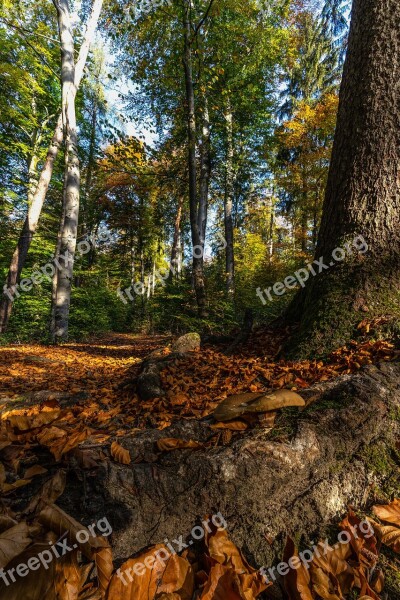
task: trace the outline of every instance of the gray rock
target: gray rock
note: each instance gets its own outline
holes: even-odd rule
[[[173,343],[171,348],[173,353],[185,353],[199,350],[201,346],[201,338],[199,334],[195,333],[190,333],[183,336],[178,339]]]

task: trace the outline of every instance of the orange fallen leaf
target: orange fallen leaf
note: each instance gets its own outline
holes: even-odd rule
[[[285,590],[291,600],[314,600],[314,598],[310,588],[311,579],[309,571],[305,568],[303,563],[301,563],[298,569],[289,569],[288,573],[284,576],[284,584]],[[290,559],[296,559],[296,565],[298,565],[300,561],[297,549],[292,539],[288,536],[283,557],[283,561],[288,564]]]
[[[131,463],[131,458],[129,450],[126,449],[116,442],[111,443],[111,455],[117,463],[118,462],[127,465]]]
[[[191,440],[187,441],[181,439],[171,438],[163,438],[158,440],[156,445],[160,451],[172,451],[178,449],[199,449],[204,447],[204,444],[196,441]]]
[[[131,600],[152,600],[158,597],[158,593],[171,594],[178,593],[178,598],[185,600],[190,600],[193,594],[194,576],[190,564],[183,558],[171,554],[165,545],[160,544],[151,548],[139,556],[126,561],[112,578],[107,594],[107,600],[120,600],[124,598]],[[164,575],[166,578],[164,583]]]
[[[45,425],[47,425],[58,419],[60,415],[60,409],[56,409],[58,410],[44,411],[37,414],[31,415],[9,415],[5,416],[7,424],[11,427],[16,429],[20,431],[27,431],[32,429],[36,429]]]
[[[396,498],[393,502],[387,505],[379,505],[373,506],[372,510],[377,517],[383,521],[394,524],[400,526],[400,500]]]
[[[221,422],[211,425],[211,429],[225,429],[233,431],[243,431],[247,429],[248,429],[248,424],[242,421],[231,421],[229,422]]]
[[[55,460],[58,462],[61,460],[62,456],[86,440],[91,434],[93,430],[86,428],[81,431],[76,431],[66,437],[62,437],[54,441],[49,444],[49,448],[50,452],[54,455]]]
[[[24,475],[24,478],[27,479],[40,475],[47,473],[48,471],[47,469],[37,464],[27,469]]]

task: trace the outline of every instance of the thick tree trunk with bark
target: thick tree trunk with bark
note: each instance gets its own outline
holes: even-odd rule
[[[77,238],[80,192],[80,169],[78,153],[78,142],[75,103],[76,94],[75,77],[74,42],[68,0],[52,0],[57,10],[61,46],[62,68],[62,108],[66,157],[65,164],[65,176],[63,200],[63,208],[64,218],[61,224],[60,236],[61,240],[58,265],[57,286],[54,311],[55,319],[54,337],[56,341],[64,341],[68,339],[68,327],[73,268]]]
[[[184,17],[183,21],[184,35],[184,62],[187,110],[188,132],[188,159],[189,181],[189,197],[190,217],[193,251],[193,278],[196,295],[199,316],[202,317],[206,316],[206,295],[203,262],[203,256],[201,250],[201,236],[199,228],[198,213],[197,176],[196,151],[196,119],[192,56],[192,35],[190,15],[191,7],[191,1],[187,0],[184,4]]]
[[[4,288],[11,291],[18,283],[24,266],[33,237],[37,229],[41,213],[51,179],[56,158],[63,141],[63,121],[62,116],[60,112],[52,140],[35,190],[29,202],[27,215],[16,247],[12,257],[6,283]],[[90,47],[92,43],[104,0],[94,0],[92,10],[87,27],[84,40],[79,53],[75,71],[75,85],[77,90],[82,79]],[[9,295],[3,294],[0,303],[0,333],[5,332],[12,312],[12,301]]]
[[[301,330],[296,345],[300,354],[312,355],[325,353],[353,336],[355,326],[367,315],[391,314],[399,318],[400,232],[400,139],[399,117],[400,95],[400,5],[397,0],[354,0],[348,49],[340,95],[339,112],[316,255],[317,260],[324,256],[323,274],[310,279],[307,286],[296,298],[289,311],[290,317],[301,322]],[[358,236],[363,236],[369,247],[368,253],[360,252],[353,243]],[[332,254],[339,247],[345,251],[344,261],[338,261]]]

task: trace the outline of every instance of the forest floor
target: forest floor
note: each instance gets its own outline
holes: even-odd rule
[[[93,469],[108,461],[129,466],[132,457],[123,445],[125,438],[140,430],[163,429],[180,420],[197,421],[210,415],[221,401],[232,394],[288,388],[299,393],[314,384],[324,383],[361,370],[367,365],[396,361],[400,353],[391,341],[373,337],[370,324],[364,324],[360,329],[360,338],[335,352],[326,360],[287,362],[280,358],[282,348],[288,336],[289,331],[264,328],[255,331],[248,342],[233,355],[227,353],[227,347],[206,345],[199,351],[188,356],[172,358],[161,374],[165,396],[144,402],[137,395],[135,383],[144,359],[155,350],[162,349],[162,354],[168,355],[171,336],[154,335],[112,334],[98,336],[85,343],[71,343],[58,347],[27,344],[0,346],[0,407],[2,422],[0,434],[0,483],[2,514],[21,523],[20,503],[22,498],[30,501],[28,514],[47,510],[56,511],[51,517],[61,526],[66,527],[65,515],[54,503],[65,487],[64,468],[71,469],[77,460],[80,469]],[[113,569],[111,554],[100,558],[106,565],[104,569],[96,562],[101,586],[106,586]],[[243,429],[229,431],[229,437],[216,435],[209,444],[224,445],[241,435],[248,425],[243,424]],[[238,566],[247,568],[256,599],[264,587],[245,561]],[[122,598],[119,579],[114,586],[115,598]],[[238,551],[224,539],[221,543],[234,555]],[[104,547],[89,548],[88,554],[102,554]],[[87,588],[89,598],[94,585],[92,581]],[[46,500],[51,503],[51,509],[44,508]]]
[[[353,342],[333,353],[328,360],[288,362],[278,358],[289,331],[263,328],[255,332],[237,354],[226,355],[224,347],[207,345],[193,356],[178,358],[168,364],[162,374],[162,384],[167,396],[146,402],[140,401],[135,389],[135,381],[144,359],[154,350],[165,347],[165,354],[171,337],[158,335],[107,334],[96,337],[85,343],[71,343],[58,347],[28,344],[0,346],[0,409],[8,411],[23,398],[32,401],[54,401],[68,394],[80,403],[75,409],[75,418],[69,421],[71,425],[82,427],[107,428],[107,434],[124,435],[126,428],[168,427],[175,418],[202,418],[211,413],[219,403],[229,395],[250,392],[262,392],[269,389],[289,388],[297,391],[319,382],[329,381],[342,375],[357,372],[365,365],[396,359],[400,353],[388,340],[369,340],[365,335],[360,342]]]

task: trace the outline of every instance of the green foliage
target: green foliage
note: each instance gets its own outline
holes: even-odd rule
[[[287,0],[223,0],[210,4],[205,0],[191,2],[192,42],[196,113],[198,168],[200,174],[203,117],[208,106],[211,129],[211,168],[205,270],[208,317],[198,319],[192,281],[188,188],[185,89],[182,24],[184,3],[179,0],[142,10],[139,5],[128,8],[122,0],[107,1],[103,33],[90,57],[77,102],[82,183],[79,240],[95,239],[99,232],[107,232],[109,241],[92,243],[90,253],[76,257],[70,326],[72,340],[105,330],[130,330],[225,333],[239,325],[247,308],[252,308],[258,322],[277,317],[290,299],[293,291],[263,306],[255,291],[267,289],[305,265],[314,249],[334,127],[340,51],[333,40],[334,32],[344,34],[342,2],[327,0],[320,15]],[[60,106],[59,49],[55,12],[51,2],[21,0],[17,3],[3,2],[0,11],[0,85],[8,92],[0,97],[0,272],[3,282],[25,216],[30,194],[34,189]],[[54,253],[61,214],[64,158],[60,152],[41,220],[22,277],[49,262]],[[52,285],[48,280],[16,300],[7,339],[48,339]],[[224,232],[224,203],[227,187],[227,112],[231,112],[233,125],[233,207],[236,290],[232,298],[225,293],[225,255],[216,237]],[[175,236],[181,268],[164,286],[153,281],[153,274],[169,266]],[[158,136],[153,148],[123,133],[124,122]],[[83,22],[91,2],[71,4],[77,11],[77,48],[84,29]],[[146,292],[124,305],[117,292],[141,283]],[[281,91],[287,119],[278,121],[282,111]]]

